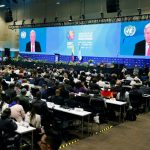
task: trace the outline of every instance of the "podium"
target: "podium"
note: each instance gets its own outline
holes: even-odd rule
[[[55,62],[58,62],[60,58],[60,54],[56,53],[54,54],[55,56]]]

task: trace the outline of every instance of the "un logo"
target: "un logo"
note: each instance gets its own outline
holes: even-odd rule
[[[26,33],[27,32],[23,31],[21,33],[21,38],[24,39],[26,38]]]
[[[136,31],[136,27],[131,25],[127,26],[124,28],[124,34],[127,36],[133,36],[134,35]]]

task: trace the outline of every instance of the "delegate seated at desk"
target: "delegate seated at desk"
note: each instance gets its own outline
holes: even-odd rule
[[[1,150],[6,149],[9,147],[10,148],[17,150],[19,150],[20,145],[19,140],[20,142],[19,138],[20,139],[18,134],[15,133],[16,128],[17,130],[17,125],[10,117],[11,113],[11,109],[10,108],[6,108],[3,112],[0,119],[0,148]],[[2,133],[3,131],[3,135]]]
[[[101,97],[108,98],[112,98],[113,96],[113,94],[108,87],[104,87],[100,93]]]

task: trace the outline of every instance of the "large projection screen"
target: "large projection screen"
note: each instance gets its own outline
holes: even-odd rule
[[[20,29],[19,34],[19,47],[20,53],[37,54],[44,54],[53,55],[56,53],[63,55],[69,56],[73,52],[75,56],[82,55],[82,56],[105,57],[118,57],[122,58],[126,57],[137,58],[150,58],[150,56],[147,56],[148,43],[145,40],[145,34],[147,34],[147,41],[148,39],[148,35],[150,40],[150,33],[144,33],[146,25],[149,26],[150,21],[137,21],[135,22],[113,23],[101,24],[85,25],[69,26],[57,27],[35,28],[24,28]],[[31,51],[31,43],[33,37],[36,42],[34,46],[35,48],[34,52]],[[33,36],[34,31],[34,38]]]

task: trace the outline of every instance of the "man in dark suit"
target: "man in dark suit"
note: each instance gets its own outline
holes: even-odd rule
[[[41,47],[39,42],[35,41],[36,37],[36,34],[34,30],[33,29],[30,33],[30,43],[29,41],[26,45],[26,50],[24,51],[29,52],[41,52]]]
[[[150,23],[146,25],[144,29],[144,34],[145,40],[138,42],[135,46],[134,55],[139,55],[143,56],[141,55],[146,56],[150,56]]]
[[[41,117],[41,123],[44,127],[44,129],[45,129],[49,128],[50,124],[51,122],[52,124],[53,118],[51,110],[50,112],[46,102],[41,100],[42,96],[40,91],[39,90],[36,94],[36,98],[34,99],[32,103],[32,107],[34,107],[35,111],[35,113],[40,115]]]
[[[145,47],[146,41],[144,40],[142,41],[141,41],[137,43],[136,44],[135,46],[134,55],[144,55],[145,57]]]

